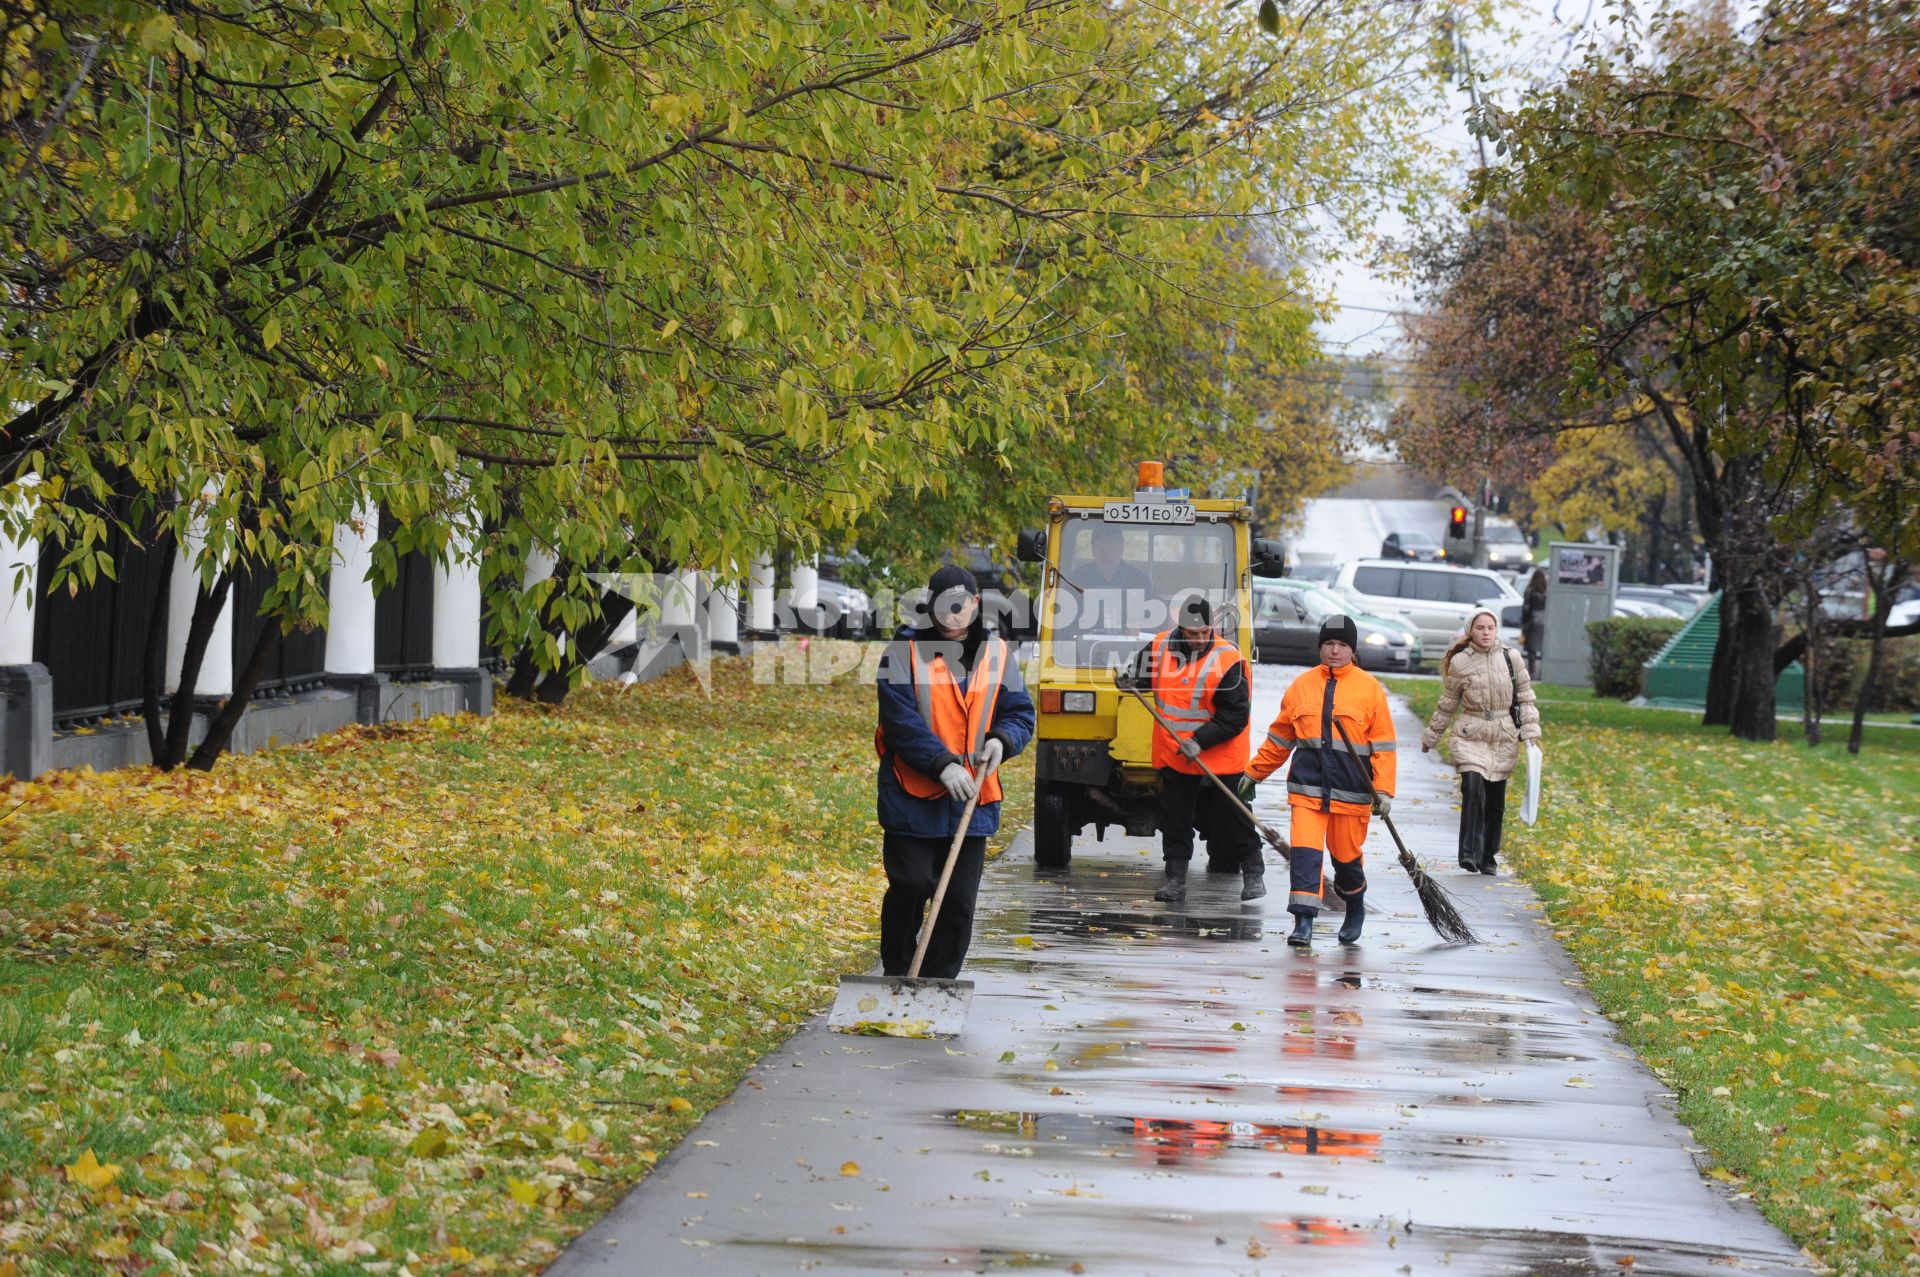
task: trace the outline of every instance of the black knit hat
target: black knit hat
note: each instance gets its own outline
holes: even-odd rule
[[[1328,616],[1323,622],[1319,630],[1318,643],[1323,644],[1330,641],[1345,642],[1350,648],[1358,646],[1357,625],[1351,616],[1342,613]]]
[[[948,591],[957,587],[965,589],[967,593],[976,596],[980,595],[980,588],[974,574],[966,568],[951,564],[940,567],[931,575],[928,588],[928,604]]]
[[[1212,625],[1212,611],[1210,602],[1204,594],[1193,593],[1184,597],[1176,607],[1176,624],[1184,628],[1198,628]]]

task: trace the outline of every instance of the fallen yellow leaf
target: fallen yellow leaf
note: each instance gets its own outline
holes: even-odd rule
[[[843,1176],[852,1177],[856,1177],[860,1175],[860,1167],[856,1161],[848,1160],[841,1165],[838,1172]]]
[[[101,1189],[112,1183],[120,1173],[121,1167],[116,1164],[100,1164],[90,1148],[74,1163],[64,1167],[69,1181],[90,1189]]]

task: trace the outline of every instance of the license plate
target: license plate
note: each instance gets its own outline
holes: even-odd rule
[[[1192,524],[1196,521],[1194,507],[1187,504],[1164,504],[1109,502],[1104,505],[1103,517],[1106,523]]]

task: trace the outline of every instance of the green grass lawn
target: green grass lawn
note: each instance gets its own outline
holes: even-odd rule
[[[711,700],[684,671],[640,688],[589,687],[556,712],[505,703],[496,717],[353,730],[301,747],[224,761],[215,773],[59,775],[1,788],[0,865],[0,1276],[183,1264],[195,1272],[531,1270],[607,1208],[768,1050],[831,996],[835,976],[870,965],[882,879],[873,813],[872,688],[754,685],[744,662],[719,662]],[[1030,767],[1011,763],[1009,815],[1025,813]]]
[[[1810,751],[1784,723],[1782,741],[1758,746],[1699,725],[1697,717],[1598,700],[1582,689],[1541,688],[1546,771],[1542,817],[1530,831],[1510,812],[1508,861],[1545,899],[1552,922],[1628,1042],[1680,1096],[1680,1114],[1720,1163],[1710,1172],[1751,1192],[1767,1215],[1838,1273],[1877,1277],[1920,1272],[1920,732],[1869,726],[1861,756],[1844,752],[1845,725],[1829,722],[1829,743]],[[1386,680],[1424,715],[1438,702],[1435,681]]]

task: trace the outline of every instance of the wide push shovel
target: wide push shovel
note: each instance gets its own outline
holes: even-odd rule
[[[827,1027],[835,1032],[887,1036],[942,1039],[956,1037],[964,1026],[975,988],[971,980],[927,978],[919,975],[944,898],[984,782],[992,773],[991,769],[977,777],[974,796],[966,802],[920,934],[907,976],[843,975]]]

